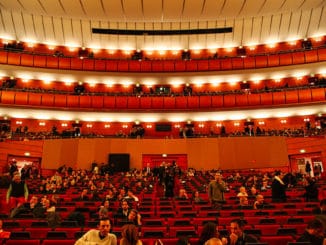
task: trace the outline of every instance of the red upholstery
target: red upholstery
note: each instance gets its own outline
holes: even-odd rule
[[[20,65],[21,59],[21,55],[20,53],[10,52],[8,54],[8,64],[11,65]]]
[[[34,56],[31,54],[21,54],[21,65],[24,66],[33,66],[34,64]],[[0,55],[1,57],[1,53]]]
[[[286,103],[298,103],[298,91],[294,90],[295,91],[286,91]]]
[[[122,109],[127,108],[128,99],[130,98],[126,99],[126,97],[124,96],[119,96],[117,97],[116,98],[116,108],[120,108]]]
[[[79,101],[80,107],[85,108],[90,108],[91,106],[92,101],[92,97],[87,95],[84,95],[79,97]]]
[[[296,240],[291,236],[261,236],[260,239],[261,242],[265,242],[269,244],[270,245],[287,245],[289,241],[290,242],[294,242]]]

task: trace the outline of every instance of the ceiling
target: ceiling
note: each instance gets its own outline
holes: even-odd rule
[[[0,37],[19,40],[71,46],[118,49],[172,49],[195,48],[208,48],[247,45],[254,43],[264,43],[297,39],[313,36],[326,34],[326,0],[0,0]],[[224,34],[186,35],[176,35],[167,37],[157,36],[131,36],[92,34],[91,28],[102,28],[136,30],[169,30],[219,28],[222,27],[233,27],[233,32]]]

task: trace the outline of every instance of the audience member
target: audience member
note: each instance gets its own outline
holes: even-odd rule
[[[319,204],[319,207],[317,207],[313,209],[313,213],[318,215],[320,214],[325,215],[326,213],[326,199],[322,199]]]
[[[139,239],[139,235],[138,228],[133,224],[127,224],[123,226],[122,229],[121,235],[122,235],[121,239],[119,243],[121,245],[142,245],[142,241]]]
[[[263,195],[259,194],[256,196],[256,199],[253,205],[253,208],[256,209],[262,209],[264,205],[264,199]]]
[[[216,237],[212,238],[207,241],[206,241],[204,245],[223,245],[222,239],[221,241],[219,238],[214,238]]]
[[[218,238],[219,236],[218,230],[217,229],[217,225],[215,223],[211,222],[207,222],[204,226],[202,231],[199,237],[198,243],[196,244],[200,245],[204,245],[209,239],[214,238]]]
[[[224,192],[227,190],[225,182],[222,179],[222,178],[221,174],[217,172],[216,174],[215,172],[215,179],[210,182],[208,188],[208,193],[209,199],[213,207],[219,208],[222,202],[223,203],[225,201],[224,196]]]
[[[201,197],[199,192],[197,189],[193,194],[193,201],[196,203],[200,203],[204,201],[202,197]]]
[[[126,219],[128,218],[129,213],[131,209],[130,210],[129,204],[126,199],[121,201],[121,206],[117,211],[115,215],[115,218]]]
[[[93,244],[102,245],[117,245],[117,239],[115,235],[111,233],[109,233],[111,229],[111,221],[108,219],[103,219],[101,220],[100,220],[98,225],[98,229],[92,229],[87,232],[79,239],[75,242],[75,245]]]
[[[322,245],[324,241],[324,229],[323,225],[321,221],[317,219],[315,219],[309,222],[305,231],[297,240],[297,242],[309,242],[314,245]]]
[[[183,188],[182,187],[179,191],[178,197],[177,195],[175,198],[177,200],[188,200],[188,194],[187,194],[185,189]]]
[[[23,205],[24,202],[27,202],[29,193],[27,185],[24,181],[22,181],[20,176],[18,175],[20,174],[16,174],[13,178],[8,189],[6,197],[6,200],[9,205],[11,209],[15,208],[21,205]]]
[[[231,221],[230,226],[230,234],[227,238],[222,240],[224,244],[233,245],[242,245],[248,243],[256,243],[258,242],[257,238],[249,234],[246,234],[244,231],[245,221],[239,219],[235,219]]]
[[[313,202],[318,201],[318,197],[319,193],[318,186],[314,178],[308,177],[307,176],[305,183],[305,193],[304,195],[307,202],[311,201]]]
[[[248,195],[246,191],[246,189],[243,185],[241,188],[240,186],[239,193],[238,192],[237,196],[239,199],[239,203],[241,206],[245,206],[248,205]]]
[[[10,215],[10,218],[13,218],[18,216],[21,214],[32,214],[34,218],[40,218],[44,217],[44,209],[37,196],[32,196],[32,197],[29,202],[25,202],[25,203],[13,209]]]
[[[276,171],[275,174],[272,184],[271,189],[272,187],[272,201],[275,202],[285,202],[286,200],[286,186],[282,179],[281,178],[282,174],[280,171]]]

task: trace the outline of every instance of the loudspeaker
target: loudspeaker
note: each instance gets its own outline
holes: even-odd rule
[[[130,170],[130,156],[129,154],[121,153],[123,154],[117,153],[110,153],[109,156],[108,163],[111,171],[116,172],[126,172]]]

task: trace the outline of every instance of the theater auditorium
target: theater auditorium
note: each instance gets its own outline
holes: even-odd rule
[[[239,239],[243,234],[254,237],[257,244],[285,245],[304,244],[303,236],[319,222],[326,225],[326,185],[323,164],[326,159],[326,13],[324,0],[59,0],[0,0],[0,244],[27,244],[31,245],[74,244],[92,229],[96,230],[103,217],[109,218],[111,225],[110,233],[115,235],[119,244],[124,245],[125,225],[134,224],[137,229],[137,238],[145,245],[203,244],[210,245],[203,237],[209,224],[217,228],[215,236],[221,244],[249,244]],[[213,197],[215,181],[224,187],[218,200]],[[119,215],[125,201],[128,207],[127,218]],[[15,192],[18,183],[26,184],[26,188]],[[324,227],[317,236],[320,241],[325,233]],[[234,223],[243,233],[235,234]],[[136,220],[129,220],[130,212],[135,214]]]

